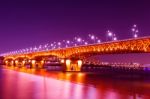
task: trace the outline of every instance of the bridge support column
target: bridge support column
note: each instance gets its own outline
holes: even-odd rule
[[[66,67],[66,71],[71,71],[71,60],[67,59],[65,63]]]
[[[64,67],[65,70],[63,71],[81,71],[82,64],[83,64],[82,60],[76,59],[63,59],[62,58],[61,63],[63,63]]]
[[[4,61],[5,65],[6,66],[14,66],[14,60],[6,60]]]
[[[25,61],[15,60],[15,66],[21,68],[25,65]]]
[[[35,68],[36,68],[36,60],[32,60],[31,62],[32,66],[30,67]]]
[[[22,67],[25,67],[25,61],[23,59],[22,63]]]
[[[45,61],[43,60],[41,60],[40,68],[44,68]]]
[[[32,68],[41,69],[44,67],[44,62],[45,64],[44,60],[39,61],[33,60],[32,61]]]
[[[10,64],[10,66],[14,66],[15,65],[15,61],[13,59]]]
[[[78,60],[77,62],[78,66],[77,69],[78,67],[78,71],[82,71],[81,70],[83,63],[83,61],[82,60]]]
[[[19,65],[19,64],[18,60],[15,60],[15,66],[18,67]]]
[[[9,61],[6,60],[5,63],[6,66],[9,66]]]

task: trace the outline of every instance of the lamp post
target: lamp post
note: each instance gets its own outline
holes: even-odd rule
[[[82,43],[82,38],[80,37],[75,37],[75,41],[77,42],[77,44],[75,43],[74,46],[77,46],[78,43],[80,46]]]
[[[101,40],[97,39],[99,38],[92,34],[87,35],[89,36],[90,40],[92,40],[92,44],[93,43],[97,43]],[[97,41],[98,42],[96,42],[96,41]]]
[[[58,44],[58,48],[61,48],[61,42],[56,43]]]
[[[132,27],[132,30],[131,28],[133,38],[137,38],[138,37],[138,33],[139,31],[136,24],[135,23]]]
[[[113,41],[116,41],[117,39],[116,34],[113,34]]]
[[[106,41],[110,40],[108,39],[112,40],[113,38],[113,33],[112,32],[108,30],[106,33],[107,33],[106,36]]]
[[[65,42],[65,47],[70,47],[71,46],[71,42],[72,41],[68,40],[66,41]]]
[[[101,43],[101,42],[100,38],[98,41],[97,39],[97,43]]]

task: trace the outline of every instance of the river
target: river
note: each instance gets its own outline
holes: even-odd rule
[[[22,69],[18,70],[18,69],[7,68],[3,69],[1,67],[0,72],[0,99],[150,99],[150,80],[142,78],[120,78],[111,77],[111,78],[96,74],[91,73],[71,72],[65,72],[67,73],[61,72],[48,72],[44,70],[37,71],[29,69]]]

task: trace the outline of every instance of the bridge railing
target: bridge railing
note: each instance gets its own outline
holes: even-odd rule
[[[128,41],[132,41],[136,40],[134,41],[139,40],[150,39],[150,36],[144,36],[146,37],[134,38],[125,39],[123,40],[111,41],[99,43],[97,43],[85,45],[72,46],[64,48],[51,49],[46,51],[30,52],[28,53],[23,53],[12,55],[8,55],[3,57],[13,56],[20,55],[32,54],[37,53],[41,53],[55,51],[66,50],[67,49],[76,48],[89,46],[102,45],[114,43],[124,42]]]

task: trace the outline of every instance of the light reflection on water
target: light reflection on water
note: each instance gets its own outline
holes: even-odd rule
[[[150,99],[150,83],[149,81],[145,81],[141,79],[139,80],[131,80],[133,79],[128,80],[111,78],[107,79],[98,75],[83,73],[75,73],[67,72],[69,73],[57,72],[45,72],[45,70],[39,70],[37,71],[33,69],[24,69],[11,68],[7,69],[0,69],[0,99]],[[14,70],[9,70],[12,69]]]

